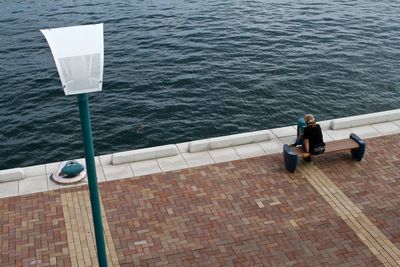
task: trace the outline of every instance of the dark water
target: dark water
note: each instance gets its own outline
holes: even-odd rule
[[[90,95],[95,152],[101,154],[281,126],[293,124],[298,117],[307,112],[315,113],[319,120],[399,108],[400,94],[400,2],[391,0],[331,1],[208,0],[198,1],[170,0],[158,1],[20,1],[2,0],[0,7],[0,169],[50,162],[83,156],[79,120],[76,97],[63,95],[50,49],[38,29],[105,22],[105,63],[103,92]]]

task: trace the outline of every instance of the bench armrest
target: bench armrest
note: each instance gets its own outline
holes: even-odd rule
[[[290,145],[284,144],[283,149],[283,155],[286,169],[290,172],[292,173],[296,170],[298,158],[298,155],[291,150],[289,146]]]
[[[364,141],[360,137],[353,133],[351,133],[350,136],[350,138],[354,140],[359,146],[358,148],[355,148],[351,150],[352,157],[358,161],[361,161],[365,153],[366,145]]]

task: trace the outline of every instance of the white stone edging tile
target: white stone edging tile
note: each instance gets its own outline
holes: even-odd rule
[[[96,167],[98,175],[98,182],[106,182],[111,180],[128,178],[174,170],[201,166],[245,158],[280,153],[284,142],[294,142],[296,125],[267,130],[259,131],[253,133],[263,133],[259,136],[255,135],[246,136],[246,134],[232,135],[234,138],[219,137],[183,143],[161,147],[174,147],[170,150],[164,150],[160,155],[153,152],[160,150],[160,147],[147,148],[141,150],[147,152],[135,158],[137,151],[127,151],[134,152],[134,161],[130,161],[133,154],[128,155],[128,162],[114,165],[113,156],[118,153],[100,156],[96,157]],[[2,183],[0,178],[0,198],[59,189],[87,184],[87,180],[84,182],[66,186],[58,185],[49,180],[49,176],[58,166],[59,162],[0,171],[3,175],[11,172],[11,176],[4,179],[12,179],[16,177],[20,179]],[[370,120],[368,125],[346,128],[338,130],[329,129],[330,120],[319,122],[323,131],[324,137],[328,140],[336,140],[348,138],[350,133],[355,133],[364,139],[390,134],[400,133],[400,120],[397,115],[389,116],[389,112],[385,112],[387,118],[397,119],[389,122],[377,122],[377,119]],[[190,152],[190,144],[199,142],[207,140],[208,150],[199,152]],[[212,139],[216,142],[211,149],[211,144]],[[84,159],[77,160],[84,164]],[[254,137],[253,142],[248,142]],[[36,184],[31,188],[30,184]],[[147,160],[149,156],[153,157]]]
[[[385,122],[400,120],[400,109],[391,110],[387,111],[372,113],[360,115],[341,118],[333,119],[330,124],[330,128],[333,130],[341,129],[350,128]]]
[[[24,169],[22,168],[14,168],[12,169],[1,170],[0,173],[0,183],[3,182],[10,182],[12,181],[24,179],[25,177]]]
[[[262,131],[257,131],[238,134],[231,135],[212,138],[200,140],[189,142],[189,152],[194,153],[192,152],[197,152],[218,149],[234,146],[243,145],[251,143],[255,143],[270,140],[271,136],[269,130],[260,130]]]
[[[163,145],[165,146],[160,146],[147,148],[128,151],[116,153],[112,154],[112,164],[114,165],[134,162],[159,158],[171,156],[175,156],[179,154],[179,151],[176,145]]]

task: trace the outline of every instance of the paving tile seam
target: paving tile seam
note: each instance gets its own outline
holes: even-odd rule
[[[188,165],[188,160],[184,157],[182,152],[179,151],[180,155],[182,155],[183,160],[188,167],[189,168],[191,168],[189,164]],[[159,165],[158,160],[157,163],[160,169],[161,169]]]
[[[299,171],[309,182],[324,198],[335,211],[356,234],[360,239],[381,262],[386,266],[400,266],[400,251],[364,214],[318,167],[310,164],[309,166],[303,165],[299,166]]]

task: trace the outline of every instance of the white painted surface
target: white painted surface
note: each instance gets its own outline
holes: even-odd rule
[[[46,178],[47,182],[47,187],[49,191],[52,190],[56,190],[60,189],[60,185],[56,183],[51,179],[50,178],[49,176],[46,177],[47,179]]]
[[[398,110],[394,110],[388,111],[388,116],[387,120],[389,121],[393,121],[400,120],[400,109],[396,109]]]
[[[269,141],[263,142],[258,143],[261,148],[263,149],[266,154],[271,154],[280,153],[282,152],[282,148],[284,144],[280,140],[275,138]]]
[[[340,140],[349,138],[349,137],[352,132],[348,129],[341,129],[339,130],[325,130],[326,134],[328,134],[330,136],[335,140]]]
[[[26,177],[32,177],[42,175],[46,175],[46,168],[45,164],[41,164],[43,165],[39,165],[27,167],[24,168],[25,176]]]
[[[334,139],[328,134],[327,134],[325,130],[322,130],[323,140],[325,142],[333,141]]]
[[[112,156],[112,165],[121,164],[134,162],[164,157],[175,156],[179,154],[179,151],[176,145],[165,145],[156,147],[140,149],[136,150],[114,153]]]
[[[378,112],[380,113],[370,114],[362,115],[360,116],[364,116],[368,118],[368,123],[364,124],[360,124],[363,122],[361,121],[357,122],[360,123],[357,125],[363,126],[363,125],[379,123],[388,121],[388,116],[387,112]]]
[[[205,165],[214,164],[215,162],[212,158],[208,151],[201,151],[203,152],[187,153],[182,153],[182,155],[187,163],[189,167],[196,167]]]
[[[115,165],[126,163],[135,162],[135,152],[133,151],[123,151],[125,152],[121,152],[112,154],[112,164]],[[152,156],[154,156],[154,153],[152,153]]]
[[[179,151],[181,152],[179,153],[184,153],[189,152],[189,143],[191,142],[183,142],[185,143],[180,143],[175,145],[177,146]]]
[[[77,162],[81,164],[85,167],[86,165],[85,158],[81,158],[79,159],[75,159]],[[95,156],[95,166],[101,166],[100,160],[98,156]]]
[[[99,182],[103,182],[106,181],[104,172],[102,166],[96,166],[97,181]]]
[[[108,155],[103,155],[99,156],[100,162],[102,166],[107,165],[111,165],[112,163],[112,154],[106,154]]]
[[[46,174],[49,175],[57,171],[59,167],[59,164],[62,162],[54,162],[50,163],[46,163],[45,166],[46,170]]]
[[[361,139],[370,138],[381,136],[381,135],[376,129],[369,125],[365,126],[362,126],[358,127],[350,128],[350,130],[361,138]]]
[[[206,151],[211,149],[210,143],[210,139],[201,139],[203,140],[198,140],[190,142],[188,148],[189,148],[189,152],[193,153],[194,152]]]
[[[278,138],[281,143],[286,144],[292,144],[296,141],[297,137],[296,135],[291,135],[293,136],[288,136],[280,137]]]
[[[19,193],[20,195],[27,194],[35,193],[39,192],[48,191],[48,187],[46,175],[42,175],[38,176],[32,177],[22,180],[19,181]]]
[[[13,181],[17,180],[24,179],[24,169],[22,168],[14,168],[12,169],[1,170],[0,173],[0,183]]]
[[[209,152],[211,156],[216,163],[218,163],[236,160],[240,159],[240,157],[232,147],[228,147],[230,148],[225,148],[213,150],[210,150]]]
[[[88,184],[87,177],[86,178],[78,182],[69,184],[60,184],[60,189],[70,188],[74,187],[78,187],[83,185],[87,185]]]
[[[147,160],[145,161],[135,162],[130,164],[131,166],[131,168],[135,177],[145,175],[162,172],[158,164],[157,160]]]
[[[157,161],[162,171],[167,172],[165,171],[169,171],[181,169],[188,168],[188,165],[180,153],[179,155],[175,156],[161,158],[157,159]]]
[[[260,131],[245,133],[238,134],[220,137],[212,138],[210,140],[210,148],[213,149],[224,148],[226,147],[242,145],[256,142],[260,142],[270,140],[270,132],[267,130],[263,130],[265,131]]]
[[[0,198],[10,197],[19,195],[18,181],[10,181],[12,182],[8,182],[0,183]]]
[[[105,177],[105,180],[108,181],[119,179],[128,178],[134,177],[134,176],[129,164],[121,164],[119,165],[103,165],[103,169]]]
[[[189,152],[197,152],[229,147],[259,142],[270,140],[271,134],[269,130],[258,131],[238,134],[231,135],[212,138],[194,141],[189,143]]]
[[[334,130],[338,129],[351,128],[373,124],[391,121],[398,120],[400,119],[400,109],[395,109],[397,110],[392,110],[381,112],[367,114],[347,117],[335,119],[331,121],[330,128]]]
[[[286,126],[288,127],[283,127],[272,129],[271,131],[275,136],[279,138],[281,137],[296,136],[297,134],[297,130],[296,126]]]
[[[400,133],[400,127],[394,123],[392,122],[384,122],[386,123],[382,123],[371,125],[374,128],[380,133],[383,135],[388,135],[398,133]]]
[[[249,144],[237,146],[234,147],[235,150],[241,159],[243,159],[261,156],[265,156],[266,154],[264,150],[256,143],[252,143],[254,144]]]
[[[321,127],[321,129],[326,130],[330,129],[331,120],[326,120],[324,121],[317,121],[317,125],[318,123]]]

